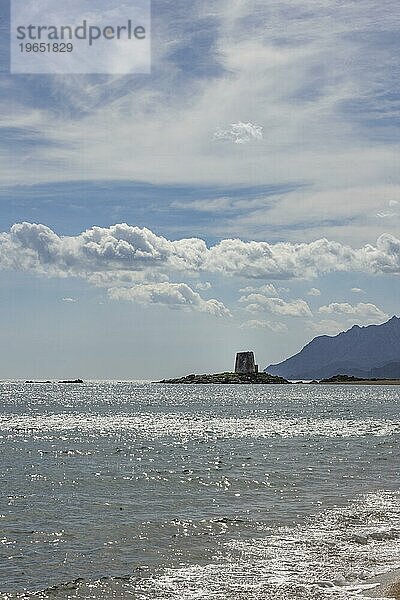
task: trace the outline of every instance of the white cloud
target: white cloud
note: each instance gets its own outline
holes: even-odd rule
[[[311,323],[310,325],[313,332],[319,335],[329,335],[334,336],[346,329],[343,324],[339,322],[332,319],[327,319],[316,322]]]
[[[366,292],[362,289],[357,287],[354,287],[350,290],[354,293],[359,294],[363,294]]]
[[[388,210],[390,211],[385,210],[387,211],[382,211],[377,213],[377,217],[381,219],[395,219],[400,216],[399,212],[394,210]],[[396,200],[391,199],[388,203],[389,208],[391,209],[396,208],[399,206],[399,202]]]
[[[140,271],[117,270],[104,271],[100,271],[92,273],[87,273],[86,277],[89,282],[97,287],[109,288],[112,287],[129,287],[136,284],[147,283],[160,283],[169,281],[168,275],[155,270],[147,269]]]
[[[209,2],[191,3],[175,17],[176,7],[159,15],[157,37],[154,48],[158,70],[153,76],[139,82],[122,78],[49,78],[42,94],[19,94],[19,84],[7,81],[0,112],[0,126],[16,131],[16,142],[25,134],[29,143],[12,145],[7,138],[0,174],[2,184],[88,180],[137,180],[155,183],[172,183],[250,185],[295,182],[309,182],[303,202],[290,195],[270,211],[254,214],[231,230],[244,236],[260,227],[278,236],[285,227],[293,239],[314,239],[333,227],[347,227],[354,236],[355,219],[364,232],[366,218],[375,237],[387,223],[374,217],[382,208],[373,193],[386,181],[396,181],[398,168],[398,145],[395,141],[385,142],[381,127],[395,108],[388,99],[395,94],[377,95],[376,90],[391,86],[388,65],[393,58],[380,39],[390,28],[389,20],[396,13],[397,2],[389,0],[378,14],[376,1],[341,3],[338,11],[336,1],[284,0],[278,3],[255,2],[215,0],[211,6]],[[205,57],[200,76],[196,78],[194,68],[187,77],[175,60],[196,43],[195,33],[206,21],[213,23],[209,33],[215,35],[210,44],[214,51]],[[367,121],[372,134],[369,138],[358,120],[364,112],[353,107],[370,105],[380,97],[375,117]],[[233,142],[253,140],[258,143],[214,143],[213,132],[220,126]],[[49,99],[62,98],[61,110],[50,101],[43,103],[43,95]],[[266,135],[260,140],[260,133],[255,124],[263,124]],[[345,190],[349,180],[354,181],[354,191]],[[358,32],[366,32],[361,45]],[[30,140],[38,142],[33,153]],[[299,226],[291,229],[288,219]]]
[[[70,275],[83,276],[94,273],[118,271],[139,272],[147,269],[153,272],[161,267],[176,271],[198,271],[204,263],[207,248],[205,242],[199,239],[190,239],[170,241],[153,233],[149,229],[120,224],[107,228],[93,227],[76,236],[59,236],[45,225],[27,223],[13,225],[9,233],[0,234],[0,267],[18,270],[30,270],[51,275],[66,276]]]
[[[333,303],[319,308],[319,314],[341,316],[352,321],[356,320],[363,323],[378,323],[387,320],[388,316],[385,312],[372,303],[359,303],[355,305],[352,305],[348,303]]]
[[[97,284],[103,278],[112,282],[112,278],[123,279],[126,271],[127,285],[131,281],[162,281],[176,273],[191,276],[202,272],[253,279],[271,279],[282,280],[310,278],[334,272],[362,272],[370,274],[400,274],[400,240],[389,234],[381,235],[375,245],[369,244],[357,249],[337,242],[321,239],[308,243],[295,244],[282,242],[271,244],[267,242],[246,242],[239,239],[225,239],[209,248],[203,239],[193,238],[172,241],[154,234],[151,230],[123,224],[114,225],[108,228],[94,227],[74,236],[60,236],[43,224],[21,223],[13,226],[10,231],[0,234],[0,268],[34,272],[45,275],[62,277],[75,276],[91,279]],[[269,296],[276,294],[276,289],[267,284],[265,290]]]
[[[217,213],[224,213],[229,210],[230,211],[236,208],[237,203],[232,199],[228,197],[224,197],[220,198],[188,201],[179,200],[171,202],[171,207],[183,210]]]
[[[390,212],[381,212],[377,213],[377,217],[383,219],[393,218],[394,217],[398,214],[392,211]]]
[[[148,284],[138,285],[132,288],[111,288],[109,291],[110,298],[114,300],[126,300],[143,304],[158,304],[166,306],[170,308],[187,308],[219,317],[227,317],[231,316],[230,311],[220,302],[214,299],[205,301],[187,285],[183,283],[160,283],[158,284]]]
[[[279,322],[272,321],[266,320],[249,320],[241,324],[240,328],[261,329],[269,329],[275,333],[288,333],[288,328],[286,324]]]
[[[307,295],[313,297],[317,297],[321,296],[321,291],[317,288],[311,288],[308,293]]]
[[[268,312],[278,315],[289,317],[312,317],[312,313],[307,303],[303,300],[299,299],[287,302],[282,299],[274,297],[267,297],[261,294],[250,294],[239,299],[239,302],[246,304],[246,310],[253,313]]]
[[[369,274],[400,274],[400,240],[389,234],[382,235],[374,245],[370,244],[356,249],[339,243],[322,239],[303,244],[258,242],[229,239],[208,247],[204,240],[196,238],[173,240],[154,234],[151,230],[123,224],[114,225],[108,228],[93,227],[75,236],[60,236],[42,224],[22,223],[13,226],[9,232],[0,233],[0,269],[28,272],[50,277],[80,277],[93,285],[112,290],[112,296],[150,303],[187,307],[210,314],[227,315],[229,311],[218,299],[205,300],[189,286],[197,286],[199,290],[211,289],[209,282],[196,282],[200,274],[208,274],[251,279],[297,279],[309,278],[333,272],[361,272]],[[312,317],[308,303],[301,299],[286,301],[276,295],[283,289],[268,283],[261,286],[241,288],[244,295],[239,301],[251,312],[265,312],[288,317]],[[320,314],[340,315],[348,319],[369,322],[383,321],[387,314],[372,304],[332,303],[319,309]],[[179,277],[177,283],[172,280]]]
[[[244,287],[246,288],[241,288],[239,291],[244,294],[257,293],[266,294],[264,295],[273,296],[278,296],[278,291],[274,285],[272,284],[266,284],[258,287],[248,286]]]
[[[354,250],[338,243],[322,239],[306,244],[294,244],[281,242],[272,245],[266,242],[247,242],[237,239],[223,240],[209,251],[205,268],[215,272],[238,275],[249,278],[287,279],[296,278],[308,278],[333,271],[351,269],[355,262]]]
[[[400,185],[370,184],[356,187],[339,186],[334,189],[325,190],[312,188],[305,186],[291,192],[282,193],[278,192],[265,198],[260,197],[249,201],[247,211],[238,209],[242,207],[237,201],[232,203],[235,212],[229,211],[229,217],[224,224],[224,231],[240,232],[243,237],[260,239],[260,235],[268,237],[272,240],[277,238],[298,241],[309,241],[328,234],[331,238],[352,243],[364,243],[372,237],[376,238],[387,231],[389,226],[396,232],[399,225],[399,211],[386,209],[391,197],[400,195]],[[377,219],[377,213],[390,214],[398,221],[390,222],[384,219]]]
[[[231,141],[237,144],[244,144],[255,140],[259,141],[263,139],[263,127],[249,123],[238,122],[230,125],[228,129],[217,128],[214,137],[217,140],[222,140]]]
[[[207,281],[205,282],[200,282],[195,285],[196,289],[200,290],[201,291],[206,291],[211,289],[212,287],[211,283]]]
[[[64,298],[63,297],[61,301],[65,303],[75,303],[79,301],[75,298],[67,297]]]

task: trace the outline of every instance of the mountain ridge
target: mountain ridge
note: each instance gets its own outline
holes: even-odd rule
[[[363,326],[355,325],[349,329],[334,336],[322,335],[315,338],[305,345],[300,352],[279,363],[270,365],[264,370],[272,375],[276,375],[290,379],[318,379],[330,377],[339,374],[353,375],[359,377],[376,377],[381,372],[387,376],[400,378],[400,318],[394,316],[383,324]]]

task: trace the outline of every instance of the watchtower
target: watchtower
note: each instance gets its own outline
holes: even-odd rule
[[[258,366],[255,362],[254,352],[241,352],[236,354],[235,367],[235,373],[246,374],[251,374],[258,373]]]

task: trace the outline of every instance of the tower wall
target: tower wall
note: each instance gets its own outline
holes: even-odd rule
[[[257,372],[256,367],[254,353],[252,352],[241,352],[236,354],[235,369],[235,373],[249,374]]]

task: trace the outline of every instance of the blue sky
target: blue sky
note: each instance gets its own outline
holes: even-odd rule
[[[261,366],[287,357],[317,334],[334,334],[355,324],[379,323],[398,313],[400,260],[399,129],[399,7],[396,1],[286,0],[152,1],[153,70],[151,75],[111,76],[10,75],[7,36],[7,2],[0,9],[0,244],[1,377],[42,377],[143,378],[231,368],[236,350],[255,349]]]

